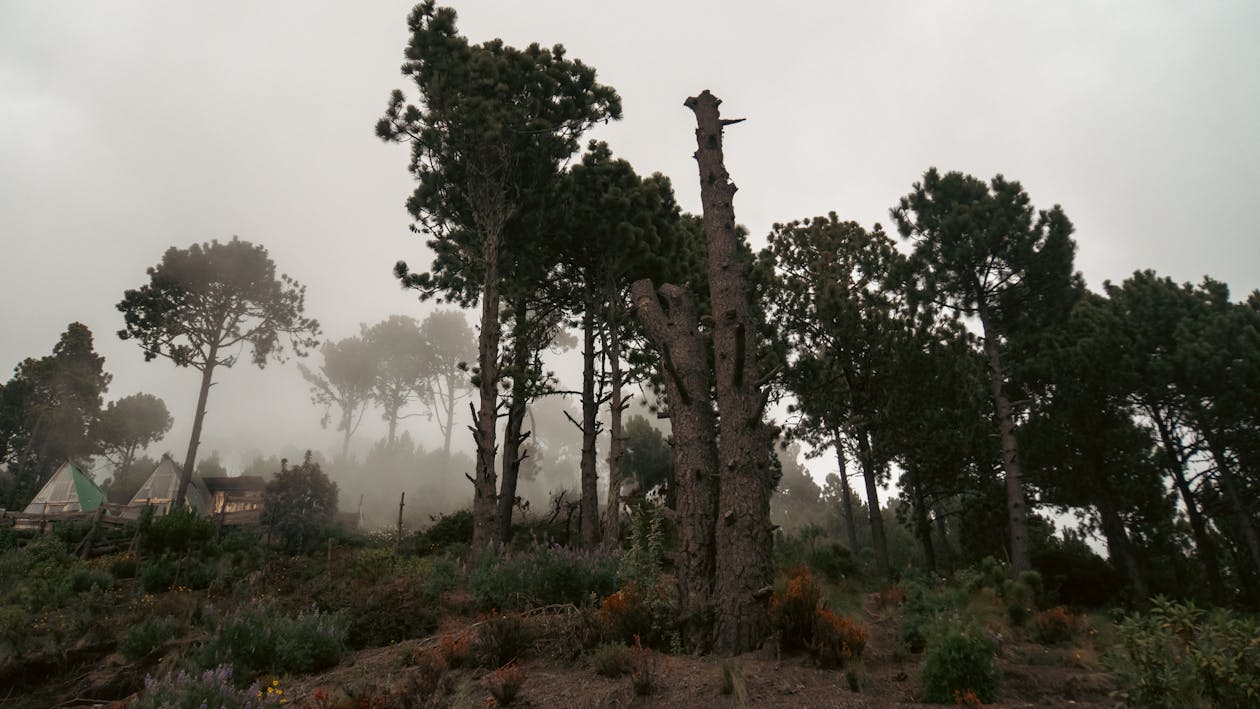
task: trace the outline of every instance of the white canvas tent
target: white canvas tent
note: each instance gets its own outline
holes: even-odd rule
[[[104,492],[85,474],[73,463],[67,462],[59,468],[24,510],[28,514],[51,514],[77,512],[88,512],[96,510],[106,498]]]
[[[167,512],[179,486],[180,469],[168,455],[163,455],[162,460],[132,498],[128,506],[134,508],[155,507],[155,514],[161,515]],[[189,507],[200,514],[206,514],[210,508],[210,496],[200,479],[194,477],[190,482],[186,492],[186,501]]]

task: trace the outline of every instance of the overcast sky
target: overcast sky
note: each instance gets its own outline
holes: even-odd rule
[[[534,2],[460,2],[460,30],[475,42],[500,37],[512,45],[562,43],[622,94],[625,120],[594,132],[644,174],[659,171],[671,177],[684,210],[699,211],[692,117],[682,100],[707,88],[723,99],[723,115],[749,119],[727,131],[727,165],[738,187],[736,213],[760,245],[771,224],[833,211],[868,225],[880,220],[928,166],[1019,179],[1039,208],[1061,204],[1076,226],[1079,268],[1092,288],[1146,267],[1184,281],[1211,275],[1230,284],[1237,299],[1260,286],[1260,246],[1254,213],[1260,196],[1260,4],[1249,2],[796,2],[771,10],[765,2]],[[0,0],[0,381],[23,357],[47,355],[68,322],[87,323],[114,379],[108,400],[145,390],[165,398],[177,424],[162,446],[183,456],[199,377],[164,360],[145,363],[136,344],[116,339],[123,320],[114,306],[168,247],[237,236],[266,246],[279,268],[308,286],[307,312],[321,321],[326,337],[340,338],[396,312],[422,318],[430,308],[398,288],[390,273],[396,259],[421,268],[430,260],[402,205],[411,188],[405,147],[380,143],[372,132],[392,88],[408,88],[398,71],[406,38],[407,2],[52,2]],[[268,453],[285,444],[328,450],[336,433],[321,430],[293,361],[258,372],[243,364],[221,373],[211,396],[202,451],[221,450],[231,470],[257,449]]]

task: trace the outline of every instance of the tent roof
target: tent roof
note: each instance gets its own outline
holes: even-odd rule
[[[106,498],[104,492],[85,474],[73,463],[67,462],[58,469],[25,509],[26,513],[40,513],[44,511],[71,512],[96,510]]]
[[[159,504],[168,504],[174,497],[178,489],[180,476],[180,467],[168,456],[164,455],[161,461],[135,494],[130,503],[132,505]],[[193,477],[186,492],[186,500],[189,506],[200,513],[206,513],[210,507],[210,496],[199,478]]]

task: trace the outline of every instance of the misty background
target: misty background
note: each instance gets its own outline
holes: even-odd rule
[[[681,102],[707,87],[724,100],[723,115],[749,119],[726,132],[727,165],[737,186],[736,213],[760,249],[771,224],[833,211],[867,225],[888,221],[887,211],[929,167],[1019,179],[1040,209],[1060,203],[1076,226],[1077,264],[1092,289],[1145,267],[1184,282],[1210,275],[1229,284],[1235,297],[1260,286],[1260,245],[1252,212],[1260,199],[1259,6],[1250,3],[1086,2],[996,4],[976,2],[796,3],[769,12],[764,4],[726,2],[582,4],[543,1],[529,3],[457,2],[460,32],[476,43],[499,36],[514,46],[561,43],[622,95],[625,119],[592,132],[643,174],[668,174],[684,210],[699,212],[692,115]],[[338,340],[397,313],[423,320],[435,307],[400,289],[390,270],[399,258],[422,270],[431,259],[402,204],[413,188],[405,148],[379,142],[372,132],[393,88],[415,94],[399,74],[410,2],[37,3],[0,0],[0,364],[5,379],[21,359],[47,355],[70,321],[87,324],[113,378],[106,401],[143,391],[165,399],[175,426],[149,453],[184,455],[199,376],[162,358],[146,364],[137,345],[116,338],[123,318],[114,306],[171,247],[235,236],[266,246],[278,269],[307,286],[307,314],[320,320],[324,339]],[[216,451],[234,474],[258,456],[297,456],[308,447],[330,458],[340,444],[293,361],[259,370],[243,362],[216,375],[199,458]],[[361,460],[386,431],[378,410],[371,410],[351,446]],[[437,426],[421,416],[403,420],[402,429],[430,451],[442,445]],[[471,498],[471,485],[456,472],[435,497],[463,507]],[[573,389],[581,373],[576,358],[556,358],[562,388]],[[465,404],[453,441],[457,451],[472,452]],[[557,410],[553,438],[580,436]],[[825,459],[809,464],[819,481],[830,469]]]

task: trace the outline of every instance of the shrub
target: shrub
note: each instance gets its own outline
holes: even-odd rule
[[[140,586],[145,592],[156,593],[169,590],[173,584],[176,576],[176,569],[170,561],[163,559],[146,566],[140,576]]]
[[[662,661],[661,656],[649,648],[644,648],[636,638],[635,646],[631,650],[632,664],[631,675],[632,685],[636,694],[640,696],[646,696],[654,692],[663,676],[668,673],[668,660]]]
[[[437,650],[439,655],[449,668],[457,668],[465,665],[471,660],[472,656],[471,640],[469,634],[449,634],[441,637],[438,643]]]
[[[160,680],[147,675],[144,690],[134,703],[127,705],[132,709],[162,709],[192,707],[229,707],[243,709],[251,709],[255,707],[276,706],[284,703],[283,692],[272,686],[269,692],[264,692],[259,684],[255,684],[245,689],[239,689],[234,685],[233,668],[229,665],[222,665],[197,675],[191,675],[183,671],[165,675]]]
[[[828,610],[821,608],[816,613],[813,648],[820,665],[824,667],[835,668],[847,666],[853,660],[860,658],[863,653],[868,637],[867,629],[842,616],[835,614]]]
[[[610,593],[617,588],[617,566],[615,557],[599,550],[586,551],[572,550],[558,546],[536,546],[509,559],[495,555],[484,555],[470,575],[469,582],[477,608],[523,609],[532,605],[571,604],[580,605]]]
[[[509,706],[514,703],[524,682],[524,673],[518,663],[513,662],[486,675],[482,680],[483,684],[495,701],[497,706]]]
[[[218,568],[214,563],[206,561],[191,562],[185,570],[184,575],[187,586],[192,589],[199,590],[203,590],[209,588],[218,577]]]
[[[413,673],[415,694],[428,697],[445,688],[448,683],[450,667],[438,649],[430,649],[421,652],[413,657],[415,672]]]
[[[473,537],[473,516],[471,510],[461,510],[450,514],[445,514],[432,518],[433,524],[417,536],[420,554],[432,554],[452,545],[461,544],[471,544]]]
[[[435,604],[436,599],[423,584],[413,583],[405,579],[397,579],[390,583],[374,585],[366,589],[356,591],[345,603],[344,612],[348,619],[347,642],[351,647],[358,648],[381,646],[406,639],[426,635],[438,626],[438,613]]]
[[[809,568],[801,566],[791,571],[786,589],[781,593],[776,593],[770,603],[769,614],[772,627],[778,634],[780,645],[784,650],[799,649],[809,649],[813,647],[815,621],[821,598],[821,591]]]
[[[674,584],[660,583],[643,591],[635,582],[630,582],[627,586],[603,599],[600,604],[598,614],[606,632],[614,638],[627,643],[638,637],[652,647],[663,647],[676,636],[678,606]]]
[[[119,580],[135,578],[138,570],[138,563],[136,557],[130,554],[124,554],[111,560],[108,567],[109,572],[114,578]]]
[[[134,661],[150,656],[165,646],[167,640],[175,629],[176,625],[172,619],[160,616],[149,616],[131,626],[119,642],[119,649],[127,659]]]
[[[1080,616],[1070,613],[1062,605],[1034,614],[1031,623],[1034,638],[1041,644],[1055,644],[1067,641],[1076,635],[1081,625],[1081,620]]]
[[[77,570],[71,577],[71,590],[76,593],[80,593],[91,590],[94,586],[106,590],[114,588],[115,582],[114,577],[102,570],[84,567]]]
[[[1223,611],[1208,614],[1191,603],[1179,604],[1157,596],[1149,613],[1131,615],[1121,621],[1117,629],[1120,642],[1106,660],[1119,679],[1120,688],[1114,695],[1125,707],[1181,707],[1208,706],[1229,708],[1254,706],[1260,694],[1260,622]]]
[[[222,621],[209,641],[202,647],[199,657],[202,667],[231,664],[243,678],[253,677],[262,672],[303,674],[315,672],[336,665],[342,656],[346,632],[345,623],[340,615],[310,612],[291,617],[278,614],[265,607],[244,608]]]
[[[634,664],[634,659],[630,648],[622,643],[605,643],[597,647],[591,655],[591,662],[598,675],[609,677],[619,677],[632,671]]]
[[[489,617],[484,617],[473,640],[472,653],[479,664],[486,667],[500,667],[522,656],[532,643],[530,630],[518,614],[501,614],[493,610]]]
[[[296,553],[310,548],[330,525],[337,511],[338,488],[312,459],[308,450],[302,464],[279,472],[266,486],[263,498],[262,524],[275,536],[286,551]]]
[[[830,543],[811,549],[806,555],[806,562],[808,566],[830,583],[837,583],[857,572],[857,566],[849,549],[838,543]]]
[[[149,552],[158,553],[171,552],[182,554],[193,548],[203,545],[214,536],[214,524],[211,520],[201,517],[193,509],[182,507],[171,510],[161,517],[154,517],[150,508],[146,508],[146,514],[142,514],[139,526],[139,532],[142,548]]]
[[[944,630],[928,647],[921,675],[925,701],[931,703],[952,703],[955,698],[955,691],[965,694],[969,692],[973,693],[983,702],[989,703],[996,700],[999,683],[999,675],[993,661],[994,647],[992,641],[980,630],[973,628],[959,628],[954,625]]]

